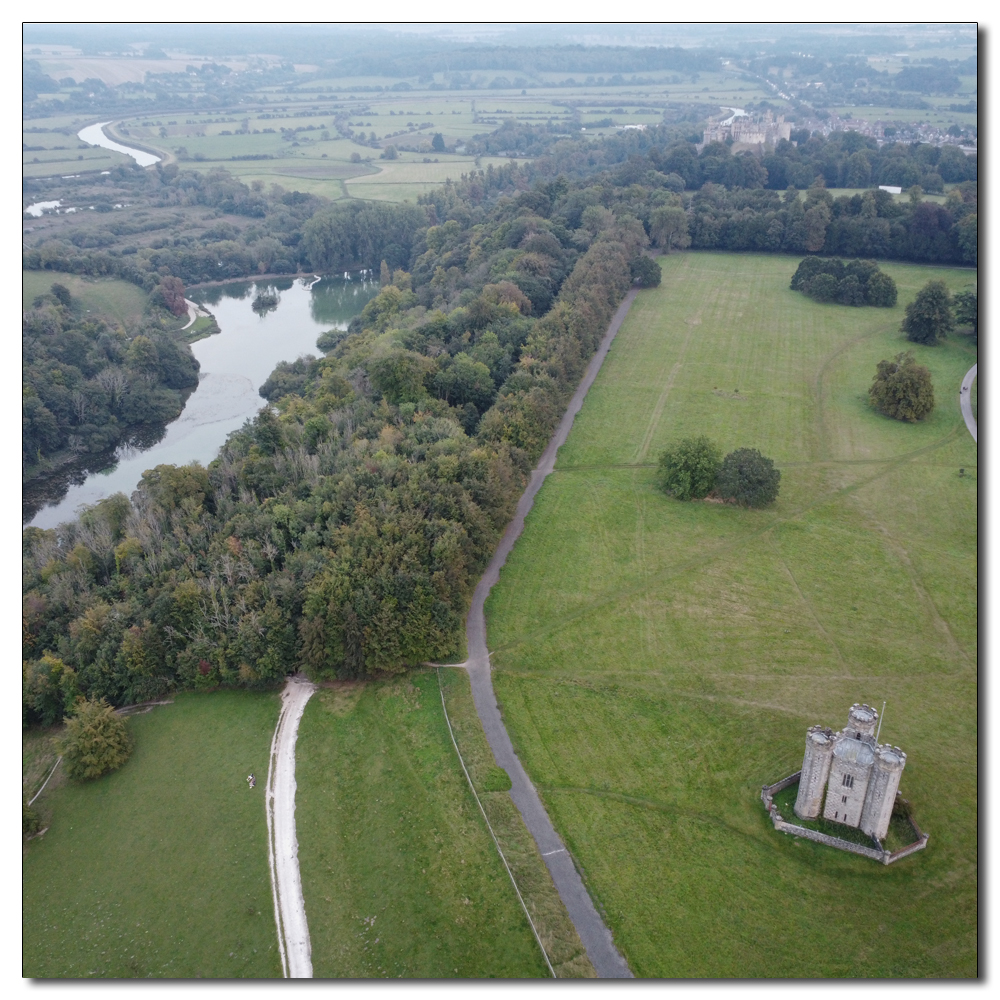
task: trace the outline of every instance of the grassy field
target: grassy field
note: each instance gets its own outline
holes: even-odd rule
[[[130,329],[141,319],[148,298],[147,293],[133,283],[111,278],[96,279],[63,272],[45,270],[41,271],[22,271],[22,296],[23,308],[29,308],[36,296],[49,292],[53,283],[60,283],[68,288],[80,312],[102,316],[114,323],[119,323]]]
[[[256,792],[248,791],[244,778],[250,770],[264,778],[278,707],[276,695],[221,692],[208,695],[180,695],[175,703],[129,719],[137,743],[133,756],[121,770],[89,784],[53,780],[36,803],[48,832],[26,846],[23,859],[23,976],[49,978],[272,977],[281,976],[267,863],[267,842],[262,779]],[[41,738],[31,741],[22,779],[26,789],[35,787],[45,753]]]
[[[872,413],[865,398],[877,362],[908,347],[898,330],[903,308],[927,279],[941,277],[956,291],[975,280],[975,272],[885,264],[901,290],[894,310],[819,305],[788,289],[794,258],[692,253],[663,258],[663,285],[638,296],[486,606],[496,690],[515,745],[608,919],[617,943],[638,976],[975,976],[977,967],[977,451],[958,413],[958,388],[976,353],[964,337],[914,352],[932,371],[938,405],[926,422],[907,426]],[[931,839],[926,851],[889,868],[774,832],[759,802],[760,787],[800,767],[805,727],[816,722],[842,728],[854,700],[887,706],[882,736],[910,754],[900,787]],[[782,469],[782,493],[772,509],[754,511],[670,500],[654,485],[655,457],[674,438],[705,432],[726,451],[739,446],[759,447]]]
[[[309,922],[314,972],[317,977],[380,978],[536,977],[549,975],[540,951],[465,780],[447,731],[435,672],[427,671],[394,681],[320,689],[309,702],[301,724],[297,747],[297,832],[304,895]],[[583,969],[565,926],[555,914],[548,937],[560,937],[558,958],[579,973]],[[541,898],[539,907],[551,912],[551,899]]]

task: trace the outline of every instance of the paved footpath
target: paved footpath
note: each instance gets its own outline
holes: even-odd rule
[[[971,391],[972,385],[977,376],[978,364],[974,364],[966,374],[962,382],[960,393],[960,406],[962,415],[969,431],[974,440],[978,444],[977,427],[977,421],[973,415],[971,401]]]
[[[304,903],[297,852],[298,848],[295,821],[295,747],[299,724],[308,700],[316,689],[312,683],[299,676],[289,677],[281,696],[281,709],[272,742],[265,800],[269,845],[269,860],[280,956],[284,978],[312,978],[311,945]]]
[[[474,593],[466,624],[469,659],[466,664],[477,711],[497,763],[509,773],[512,784],[511,795],[536,843],[598,976],[602,978],[631,978],[632,974],[613,942],[610,932],[597,911],[567,850],[555,831],[536,791],[515,753],[501,717],[493,690],[484,616],[484,603],[524,525],[524,521],[545,478],[553,469],[559,447],[566,441],[576,415],[607,354],[611,344],[637,293],[632,289],[622,302],[551,440],[533,472],[528,486],[517,505],[516,512]]]

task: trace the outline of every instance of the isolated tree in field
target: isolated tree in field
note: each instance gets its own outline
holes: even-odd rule
[[[666,249],[668,253],[673,249],[682,249],[690,246],[690,239],[687,215],[681,207],[664,206],[654,210],[650,217],[650,232],[657,245]]]
[[[432,139],[432,150],[436,152],[445,152],[445,142],[442,133],[435,133]]]
[[[955,320],[958,325],[970,328],[971,335],[973,343],[978,343],[978,294],[976,289],[962,291],[956,294],[953,299]]]
[[[937,344],[939,340],[953,329],[954,323],[951,297],[944,282],[939,280],[933,280],[926,283],[912,302],[906,306],[905,315],[901,330],[907,334],[907,339],[913,342],[928,345]]]
[[[630,261],[630,271],[633,282],[643,288],[656,287],[660,285],[662,278],[662,269],[658,263],[645,255],[641,255]]]
[[[660,457],[658,475],[660,485],[668,494],[680,500],[703,499],[714,488],[721,463],[721,451],[705,436],[680,440],[667,449]]]
[[[893,361],[883,360],[878,363],[875,377],[869,391],[870,401],[877,410],[896,419],[914,422],[921,419],[931,412],[934,406],[934,396],[930,372],[926,367],[916,363],[912,353],[908,351],[897,355]]]
[[[126,720],[117,714],[105,700],[78,700],[73,716],[65,719],[66,731],[60,742],[60,748],[67,773],[71,777],[81,779],[92,779],[122,766],[130,756],[133,746]]]
[[[762,507],[773,502],[779,494],[780,471],[774,467],[773,460],[763,456],[757,449],[741,448],[728,454],[722,462],[716,481],[716,491],[722,499],[731,500],[745,507]]]

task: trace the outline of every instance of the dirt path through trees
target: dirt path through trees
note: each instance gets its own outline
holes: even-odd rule
[[[511,795],[536,843],[598,976],[602,978],[632,978],[627,964],[614,945],[610,932],[597,911],[565,846],[556,832],[534,787],[514,751],[500,714],[493,689],[484,615],[484,604],[510,551],[523,530],[525,519],[544,480],[554,467],[559,447],[565,442],[585,396],[601,367],[613,340],[637,293],[634,289],[628,293],[615,314],[603,339],[536,468],[496,551],[474,593],[466,624],[469,657],[465,665],[468,671],[477,712],[497,763],[507,771],[512,781]]]
[[[299,724],[308,700],[316,689],[312,683],[298,675],[289,678],[281,695],[282,705],[272,742],[265,798],[269,845],[269,861],[278,940],[283,973],[286,978],[312,978],[311,947],[301,883],[295,822],[295,747]]]

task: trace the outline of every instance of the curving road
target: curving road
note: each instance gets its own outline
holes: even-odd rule
[[[966,374],[963,379],[960,391],[960,409],[966,425],[974,441],[978,444],[977,427],[977,421],[972,412],[971,395],[972,385],[977,376],[978,364],[974,364]]]
[[[295,823],[295,747],[299,723],[307,703],[316,688],[311,682],[299,676],[289,677],[281,696],[282,704],[271,747],[265,802],[269,847],[269,862],[278,939],[283,975],[287,978],[312,978],[311,947],[303,897],[297,852],[298,848]]]
[[[514,751],[500,714],[492,684],[483,607],[491,588],[497,581],[504,562],[524,527],[524,521],[545,478],[553,469],[559,448],[566,440],[576,415],[607,354],[611,344],[637,293],[633,290],[628,293],[614,316],[604,337],[569,405],[565,414],[531,476],[529,483],[517,506],[515,514],[474,593],[466,625],[469,658],[465,665],[469,673],[476,709],[497,763],[509,773],[512,783],[511,796],[534,839],[598,976],[602,978],[631,978],[632,974],[613,942],[610,932],[597,911],[568,852],[555,830],[534,787]]]

